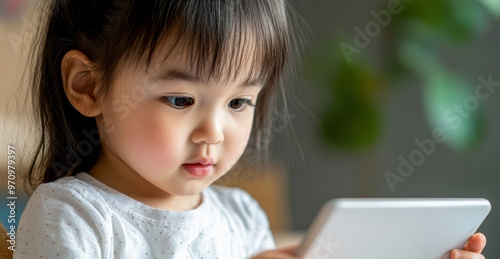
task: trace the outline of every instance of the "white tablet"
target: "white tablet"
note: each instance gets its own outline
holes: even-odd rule
[[[448,259],[450,250],[463,247],[472,234],[474,234],[491,209],[490,203],[485,199],[439,199],[435,198],[419,199],[405,199],[393,198],[391,199],[335,199],[326,203],[320,211],[303,240],[301,245],[297,251],[298,256],[309,259]]]

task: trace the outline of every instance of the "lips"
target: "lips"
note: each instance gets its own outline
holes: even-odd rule
[[[187,163],[182,165],[182,166],[190,175],[201,178],[206,177],[212,173],[214,165],[211,163],[206,164],[198,163]]]
[[[181,166],[190,174],[190,175],[201,178],[210,175],[213,171],[215,163],[214,164],[214,159],[210,157],[201,157],[191,160]]]

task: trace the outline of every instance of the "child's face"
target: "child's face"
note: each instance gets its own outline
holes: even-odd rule
[[[190,196],[197,195],[206,187],[225,174],[237,161],[244,151],[250,135],[255,109],[247,103],[254,104],[263,85],[258,84],[250,85],[246,83],[246,72],[236,79],[226,82],[206,81],[202,78],[195,78],[180,52],[175,52],[165,61],[153,61],[150,70],[136,69],[126,66],[116,72],[115,80],[102,105],[102,113],[97,119],[103,148],[101,156],[93,170],[96,176],[112,187],[133,197],[159,196]]]

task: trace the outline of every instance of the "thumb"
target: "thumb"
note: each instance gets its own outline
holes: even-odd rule
[[[486,238],[483,234],[479,233],[477,233],[471,237],[465,246],[465,248],[468,252],[469,251],[476,253],[481,253],[484,248],[486,244]]]

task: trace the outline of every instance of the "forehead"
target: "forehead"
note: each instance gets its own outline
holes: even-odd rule
[[[232,81],[241,81],[247,84],[257,84],[264,85],[275,71],[266,71],[264,63],[266,53],[257,48],[255,37],[249,35],[245,36],[239,35],[234,38],[219,49],[214,46],[210,47],[208,43],[202,48],[195,42],[190,42],[185,38],[168,37],[160,43],[154,51],[150,62],[147,67],[149,74],[162,77],[167,73],[180,75],[179,72],[190,77],[205,81],[227,82]],[[240,40],[244,38],[247,40]]]

